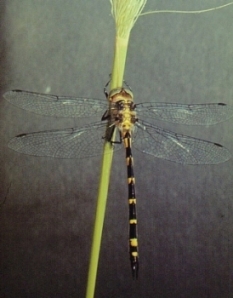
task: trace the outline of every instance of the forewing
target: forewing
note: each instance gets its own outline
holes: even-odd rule
[[[137,110],[139,119],[147,119],[148,117],[157,120],[161,120],[176,123],[190,125],[211,125],[220,122],[224,121],[233,116],[233,107],[222,103],[198,104],[189,104],[163,103],[144,103],[135,105]]]
[[[71,117],[82,117],[86,116],[99,115],[103,114],[106,109],[108,104],[107,101],[97,99],[93,99],[73,97],[60,96],[44,94],[18,90],[13,90],[5,93],[4,98],[12,104],[18,107],[29,111],[34,113],[48,116]]]
[[[228,150],[219,144],[179,134],[174,133],[143,121],[139,121],[136,126],[136,134],[135,139],[133,144],[135,148],[143,152],[144,153],[152,155],[156,157],[166,159],[175,162],[183,164],[216,164],[224,162],[231,158],[231,156]]]
[[[55,130],[32,133],[18,135],[9,142],[8,146],[12,149],[20,153],[37,156],[44,156],[60,158],[82,158],[101,155],[103,152],[104,137],[106,129],[106,123],[102,123],[98,122],[81,128],[75,128],[60,130]],[[116,149],[123,147],[121,146],[116,146]]]

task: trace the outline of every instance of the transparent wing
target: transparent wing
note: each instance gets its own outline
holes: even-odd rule
[[[137,149],[144,153],[152,155],[156,157],[183,164],[216,164],[224,162],[231,158],[231,156],[228,150],[219,144],[206,141],[200,139],[194,138],[179,134],[177,134],[167,130],[163,130],[163,129],[143,121],[139,121],[136,125],[136,134],[133,145]]]
[[[3,95],[5,99],[14,105],[18,107],[38,114],[50,116],[71,117],[80,117],[103,114],[106,109],[108,105],[107,101],[96,99],[91,99],[75,97],[60,96],[44,94],[18,90],[13,90],[7,92]]]
[[[149,117],[158,120],[162,120],[170,122],[175,123],[190,125],[211,125],[219,122],[224,121],[233,116],[233,106],[230,106],[223,103],[197,104],[187,104],[165,103],[142,103],[136,105],[136,111],[137,109],[139,119],[141,119],[141,115],[145,119]]]
[[[85,126],[81,128],[75,128],[60,130],[55,130],[32,133],[18,135],[11,140],[8,145],[10,148],[20,153],[37,156],[46,156],[60,158],[82,158],[101,155],[103,151],[104,136],[106,129],[106,123],[98,122]],[[122,148],[121,144],[113,148],[118,149]]]

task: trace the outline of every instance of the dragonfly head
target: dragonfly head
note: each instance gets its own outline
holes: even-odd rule
[[[123,88],[119,88],[111,90],[109,94],[109,98],[110,102],[115,103],[113,102],[124,101],[128,101],[133,102],[133,93],[128,89],[126,89],[122,87]]]

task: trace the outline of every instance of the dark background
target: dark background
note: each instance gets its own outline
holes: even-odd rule
[[[125,157],[123,150],[115,154],[105,221],[95,297],[157,297],[161,298],[188,297],[233,297],[232,257],[233,205],[233,160],[218,165],[184,166],[134,152],[137,189],[140,248],[140,269],[138,282],[132,281],[128,253],[128,214]],[[1,258],[0,297],[85,297],[87,275],[101,158],[97,157],[86,160],[64,160],[21,155],[9,149],[6,144],[14,136],[21,133],[77,126],[93,119],[69,119],[39,116],[14,107],[0,96],[0,130],[1,137],[0,160],[0,191],[1,195],[0,218],[0,244]],[[110,1],[50,0],[0,0],[0,7],[0,52],[0,87],[1,95],[9,89],[21,89],[44,93],[103,98],[103,87],[112,68],[114,37],[114,22],[110,14]],[[159,14],[140,17],[131,34],[125,77],[133,89],[136,102],[160,101],[165,102],[193,103],[223,102],[231,104],[233,100],[233,5],[224,9],[199,15]],[[163,127],[186,134],[220,143],[227,147],[233,154],[233,119],[210,127],[186,127],[162,122]],[[154,1],[150,0],[145,9],[167,9],[198,10],[223,4],[227,1],[199,0]]]

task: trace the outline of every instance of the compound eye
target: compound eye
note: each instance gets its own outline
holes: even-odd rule
[[[119,110],[123,110],[124,109],[124,105],[123,102],[119,102],[118,106]]]
[[[130,110],[133,111],[135,110],[136,106],[135,104],[131,102],[130,106]]]

